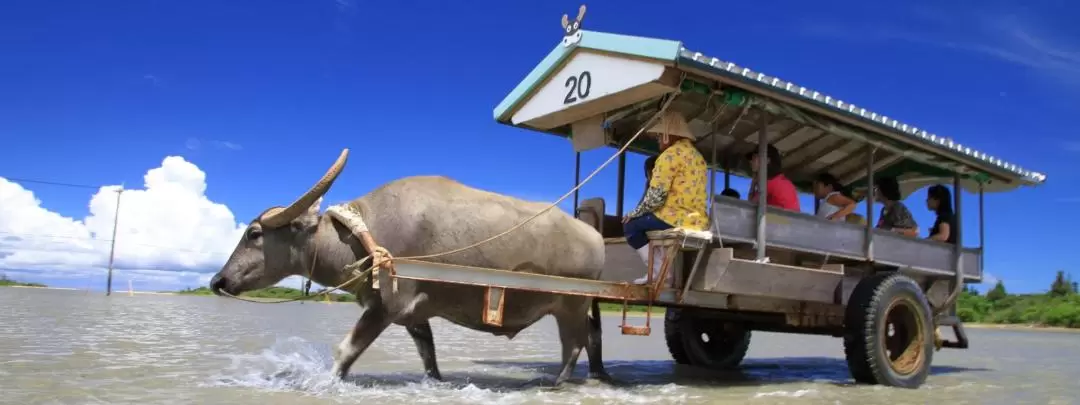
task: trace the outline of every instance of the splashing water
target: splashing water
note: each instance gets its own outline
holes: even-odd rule
[[[685,392],[685,388],[675,384],[644,385],[633,387],[615,387],[593,382],[571,383],[561,388],[550,387],[553,376],[546,375],[546,371],[524,366],[470,366],[443,373],[446,381],[440,382],[429,379],[416,372],[383,372],[384,370],[359,370],[363,357],[358,362],[352,374],[343,381],[330,374],[333,361],[330,347],[313,344],[300,338],[277,339],[272,346],[254,354],[230,355],[231,365],[205,385],[212,386],[251,389],[267,392],[284,392],[316,397],[337,402],[355,402],[359,400],[376,400],[380,403],[470,403],[520,404],[533,403],[557,404],[604,403],[684,403],[696,397]],[[579,374],[585,365],[579,364]]]

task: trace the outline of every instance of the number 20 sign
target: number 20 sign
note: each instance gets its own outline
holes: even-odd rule
[[[591,73],[587,70],[577,75],[570,75],[565,81],[564,86],[567,91],[562,103],[565,105],[577,102],[577,101],[587,99],[591,91],[592,83]]]

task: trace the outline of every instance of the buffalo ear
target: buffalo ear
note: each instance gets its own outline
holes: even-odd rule
[[[289,225],[294,232],[302,232],[306,230],[313,230],[318,225],[319,219],[320,203],[321,205],[322,198],[320,197],[317,201],[310,206],[305,212],[290,222]]]

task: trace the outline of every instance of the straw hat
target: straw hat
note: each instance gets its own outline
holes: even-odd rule
[[[659,135],[666,134],[672,136],[676,136],[688,139],[692,141],[697,139],[689,127],[682,115],[676,112],[667,111],[657,120],[655,124],[645,132]]]

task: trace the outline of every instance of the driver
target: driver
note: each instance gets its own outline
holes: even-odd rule
[[[683,117],[677,113],[667,112],[645,133],[658,139],[661,152],[649,177],[647,189],[643,198],[636,208],[623,218],[625,235],[630,246],[636,250],[648,268],[649,262],[648,239],[645,232],[677,227],[702,232],[708,225],[706,202],[707,166],[705,160],[693,143],[695,137]],[[662,255],[654,255],[653,272],[660,270]],[[644,284],[648,279],[647,275],[632,281],[636,284]]]

